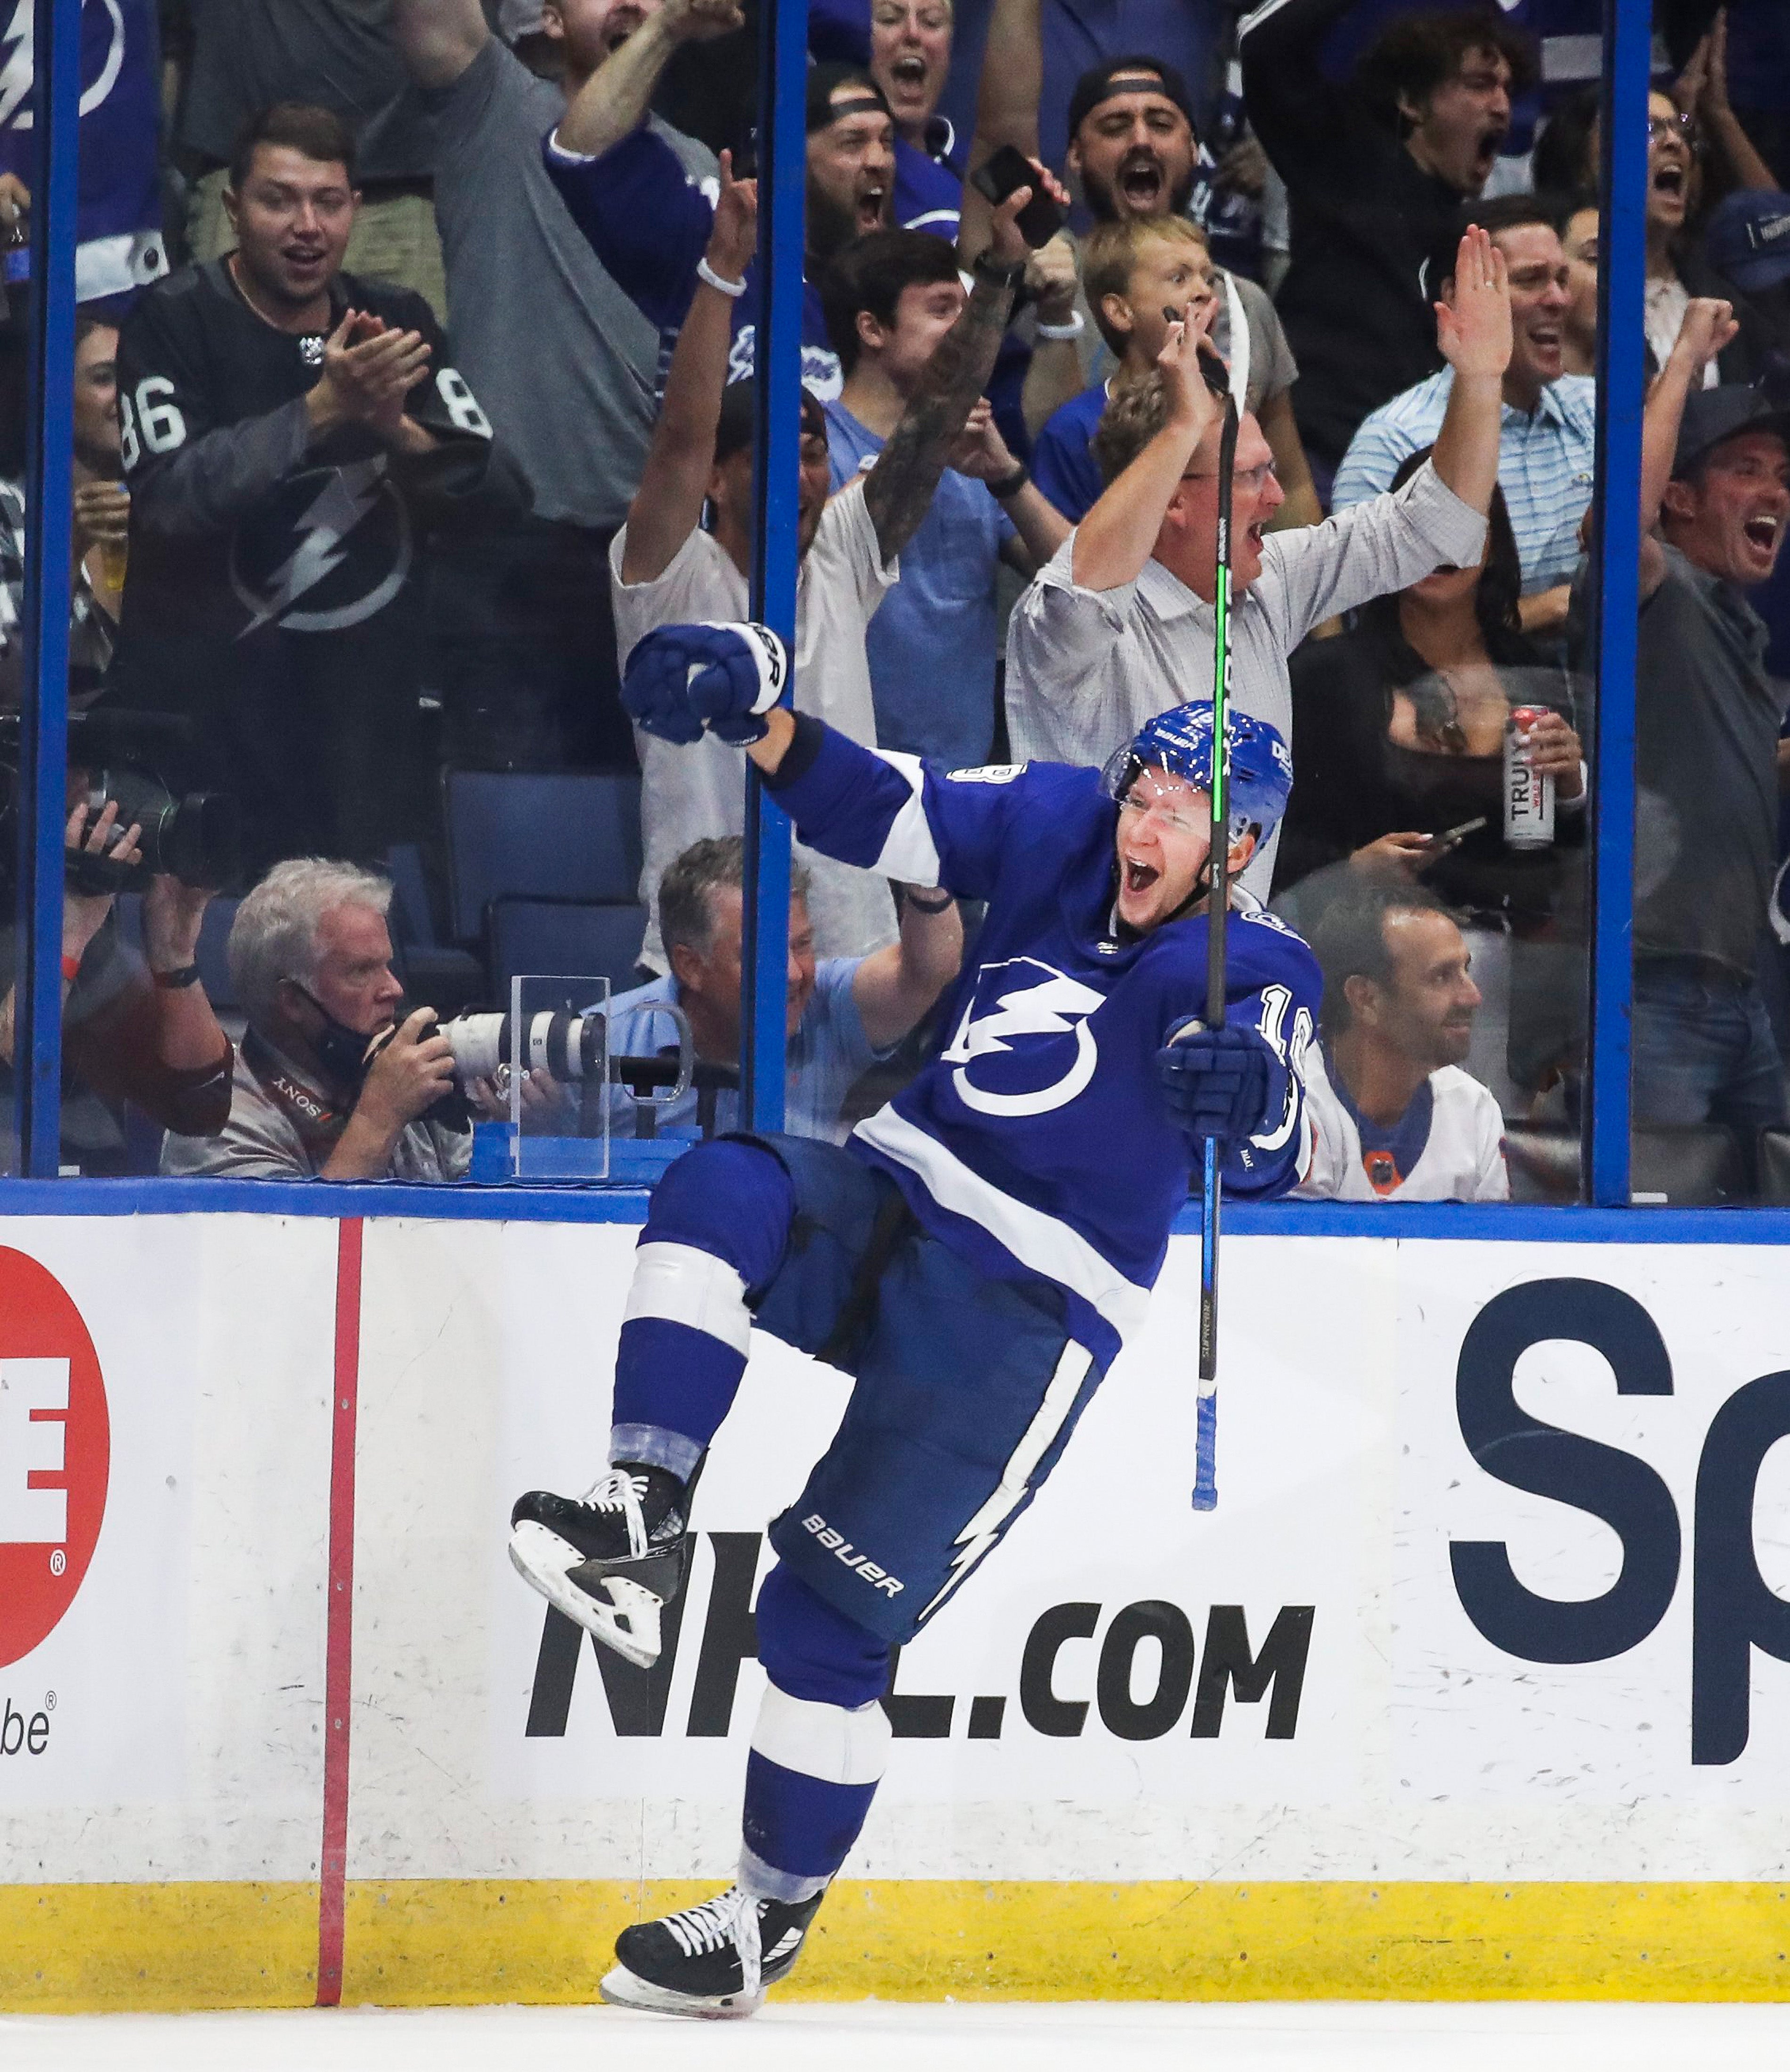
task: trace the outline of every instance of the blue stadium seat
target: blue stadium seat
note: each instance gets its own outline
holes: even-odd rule
[[[500,1005],[508,1007],[510,981],[516,974],[574,976],[608,976],[614,995],[639,982],[635,967],[644,933],[645,909],[633,902],[573,902],[505,898],[492,901],[490,908],[492,978]]]
[[[586,902],[632,902],[637,897],[641,864],[639,778],[604,773],[545,774],[451,771],[444,776],[451,928],[455,938],[468,944],[481,938],[491,902],[504,898]]]
[[[446,1019],[486,997],[488,989],[483,958],[455,945],[440,943],[421,849],[417,844],[394,844],[388,849],[384,868],[394,885],[389,927],[395,951],[394,965],[413,1004],[433,1005]]]

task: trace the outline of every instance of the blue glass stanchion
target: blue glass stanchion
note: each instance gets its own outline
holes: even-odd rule
[[[1630,0],[1605,0],[1602,184],[1605,201],[1599,273],[1596,480],[1592,557],[1596,602],[1597,693],[1592,753],[1591,832],[1595,929],[1591,984],[1591,1042],[1588,1092],[1590,1198],[1600,1207],[1627,1206],[1631,1198],[1632,934],[1635,841],[1636,706],[1642,413],[1645,389],[1644,278],[1648,140],[1647,120],[1652,43],[1649,10]]]
[[[34,23],[33,162],[28,352],[26,478],[26,570],[23,603],[17,957],[14,963],[14,1088],[21,1172],[35,1178],[54,1177],[59,1172],[62,919],[67,751],[67,691],[72,586],[72,467],[81,8],[62,0],[35,0]]]
[[[758,253],[762,296],[755,343],[758,392],[755,480],[755,527],[751,587],[752,615],[783,637],[792,658],[795,653],[804,231],[807,0],[780,0],[760,10]],[[749,1128],[780,1131],[784,1123],[790,848],[789,820],[765,793],[755,770],[747,769],[741,1105]],[[793,666],[784,701],[793,693]]]

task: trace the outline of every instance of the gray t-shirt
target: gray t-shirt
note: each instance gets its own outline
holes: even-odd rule
[[[1637,764],[1635,944],[1638,956],[1695,956],[1710,959],[1745,976],[1753,974],[1776,863],[1779,803],[1776,754],[1790,685],[1767,674],[1763,660],[1768,637],[1765,625],[1738,588],[1697,568],[1677,549],[1667,546],[1665,580],[1642,607],[1636,676]]]
[[[643,467],[651,427],[660,343],[657,330],[602,267],[549,179],[541,157],[542,139],[564,115],[564,96],[491,39],[452,85],[426,97],[437,123],[436,216],[443,246],[458,366],[532,485],[536,516],[607,529],[621,524]],[[656,121],[654,125],[695,179],[714,178],[716,161],[703,146]]]
[[[159,1169],[164,1175],[301,1181],[317,1178],[347,1125],[349,1114],[288,1059],[269,1049],[261,1054],[259,1071],[245,1054],[246,1046],[239,1046],[235,1063],[229,1117],[222,1133],[212,1137],[194,1137],[171,1133],[165,1138]],[[383,1178],[414,1183],[433,1183],[464,1178],[470,1166],[471,1133],[453,1131],[436,1122],[418,1120],[401,1130]]]
[[[238,133],[252,114],[276,102],[291,101],[321,105],[347,119],[356,135],[356,175],[362,182],[427,176],[434,161],[434,132],[419,92],[410,82],[389,29],[391,0],[187,0],[194,27],[193,55],[181,121],[181,142],[217,162],[228,162]]]

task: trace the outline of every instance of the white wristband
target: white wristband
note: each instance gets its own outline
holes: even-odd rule
[[[1068,322],[1060,324],[1051,324],[1039,321],[1036,326],[1036,335],[1042,339],[1060,341],[1072,340],[1080,337],[1085,328],[1080,310],[1073,310]]]
[[[712,269],[705,257],[698,261],[696,270],[698,279],[731,299],[736,299],[746,294],[747,284],[744,281],[731,282],[721,276]]]

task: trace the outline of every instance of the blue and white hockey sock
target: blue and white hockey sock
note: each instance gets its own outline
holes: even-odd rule
[[[743,1278],[727,1262],[685,1244],[645,1241],[639,1247],[625,1318],[619,1336],[610,1458],[665,1467],[687,1482],[734,1400],[747,1364],[750,1325]]]
[[[762,1146],[735,1139],[697,1145],[665,1174],[656,1186],[640,1243],[618,1350],[610,1459],[661,1466],[688,1480],[730,1407],[744,1371],[750,1334],[747,1292],[768,1283],[781,1260],[794,1209],[793,1186],[780,1159]]]
[[[840,1868],[861,1830],[887,1762],[891,1728],[879,1701],[853,1708],[793,1697],[772,1684],[767,1687],[752,1739],[747,1772],[739,1883],[755,1897],[795,1903],[821,1892]]]

